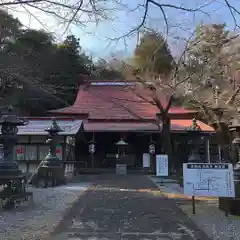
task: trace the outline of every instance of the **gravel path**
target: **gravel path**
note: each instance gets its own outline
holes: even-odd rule
[[[7,211],[1,210],[0,215],[0,239],[7,240],[41,240],[46,235],[53,231],[54,227],[59,223],[67,209],[69,209],[72,205],[87,188],[91,184],[87,183],[72,183],[64,186],[60,186],[55,188],[31,188],[30,186],[28,190],[33,192],[33,202],[28,202],[12,210]]]
[[[147,176],[135,175],[118,176],[116,175],[99,175],[94,183],[94,187],[81,196],[69,213],[66,215],[50,238],[52,240],[105,240],[185,240],[209,240],[206,234],[199,229],[177,206],[175,200],[169,199],[160,194],[155,185],[149,180]]]

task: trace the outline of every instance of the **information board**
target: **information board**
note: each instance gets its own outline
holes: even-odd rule
[[[159,176],[168,176],[168,155],[158,154],[156,156],[156,175]]]
[[[199,164],[187,163],[183,163],[183,170],[184,194],[188,196],[200,196],[223,197],[235,197],[235,192],[233,174],[233,168],[232,164],[211,164],[203,163]]]

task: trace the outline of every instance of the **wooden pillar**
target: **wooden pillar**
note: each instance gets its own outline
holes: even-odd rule
[[[219,163],[223,162],[221,160],[221,146],[222,145],[218,144],[218,153]]]
[[[27,163],[26,169],[27,173],[29,172],[30,168],[30,163],[28,159],[27,158],[27,162],[26,160],[26,156],[27,150],[26,152],[27,148],[27,145],[25,145],[25,159],[26,163]],[[31,144],[32,142],[32,136],[28,136],[28,144]]]
[[[94,168],[95,166],[95,157],[94,159],[95,153],[94,153],[92,154],[91,155],[91,167]],[[95,142],[95,134],[93,131],[92,136],[92,141]]]
[[[67,145],[66,141],[67,137],[65,136],[63,137],[64,139],[62,146],[62,161],[66,161],[66,145]]]
[[[206,154],[207,162],[210,163],[211,163],[210,149],[210,141],[208,138],[206,141]]]

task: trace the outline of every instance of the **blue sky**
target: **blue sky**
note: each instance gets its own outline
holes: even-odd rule
[[[127,33],[139,24],[143,15],[144,8],[139,8],[134,11],[139,4],[143,4],[146,0],[121,0],[121,3],[127,7],[123,7],[117,6],[110,1],[117,1],[115,0],[102,1],[109,4],[107,7],[114,7],[118,9],[113,12],[108,13],[109,19],[101,22],[96,26],[95,24],[88,24],[86,28],[80,25],[72,26],[69,32],[73,33],[80,38],[82,47],[94,56],[98,56],[105,57],[115,53],[120,56],[129,55],[132,51],[137,42],[137,38],[136,34],[131,35],[131,37],[127,37],[118,41],[110,41],[110,38],[117,38]],[[190,31],[193,31],[194,28],[202,22],[207,23],[213,22],[218,23],[226,23],[229,29],[233,29],[234,23],[230,13],[225,4],[224,0],[195,0],[156,0],[156,2],[164,3],[168,4],[169,2],[176,5],[190,8],[194,8],[207,2],[210,4],[203,9],[207,14],[198,12],[194,14],[189,12],[185,12],[174,9],[168,8],[165,9],[169,24],[169,35],[168,40],[173,52],[177,54],[179,50],[180,40],[175,39],[188,36]],[[166,28],[161,11],[158,7],[151,5],[150,4],[146,26],[157,29],[165,34]],[[54,19],[48,19],[40,13],[37,19],[45,19],[46,24],[50,30],[60,35],[64,28],[62,26],[57,28],[58,25]],[[15,13],[23,23],[34,28],[43,28],[33,18],[18,12],[19,13]],[[240,0],[228,0],[235,8],[240,9]],[[236,16],[236,17],[240,26],[240,16]]]
[[[126,38],[124,40],[116,41],[109,41],[109,35],[112,38],[116,38],[125,34],[138,25],[141,21],[144,9],[140,9],[139,11],[132,12],[124,10],[118,12],[118,20],[111,22],[104,22],[95,28],[94,35],[90,34],[91,35],[86,34],[86,29],[80,29],[76,27],[73,28],[73,32],[77,35],[79,35],[81,40],[81,44],[86,48],[97,54],[103,55],[108,55],[111,51],[123,54],[126,50],[127,53],[131,52],[137,42],[136,34]],[[226,6],[221,3],[225,2],[220,0],[217,4],[217,1],[211,4],[204,9],[208,14],[201,13],[199,12],[196,14],[180,11],[173,9],[165,9],[168,20],[170,25],[169,42],[173,51],[178,51],[177,46],[179,42],[175,37],[182,36],[188,36],[190,31],[192,31],[196,26],[202,22],[208,23],[212,22],[221,23],[227,23],[228,28],[232,29],[234,25],[233,19],[229,11]],[[147,20],[147,26],[165,32],[166,28],[160,9],[154,5],[149,8],[149,16]],[[196,1],[190,0],[172,0],[171,4],[181,5],[185,7],[196,7]],[[145,2],[140,0],[134,1],[125,0],[129,9],[134,9],[140,3]],[[237,9],[240,9],[240,0],[229,0]],[[198,6],[203,4],[205,1],[198,0]],[[236,17],[240,25],[240,16],[236,16]],[[162,4],[165,1],[161,1]],[[167,4],[170,1],[166,1]]]

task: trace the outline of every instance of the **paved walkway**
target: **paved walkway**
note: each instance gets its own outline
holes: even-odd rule
[[[182,240],[210,240],[205,234],[197,228],[195,224],[176,206],[176,202],[172,199],[168,199],[162,195],[147,176],[129,175],[125,176],[109,175],[98,175],[94,180],[95,186],[82,195],[64,219],[56,229],[51,238],[53,240],[91,240],[105,240],[109,239],[114,240],[171,240],[177,239]]]

